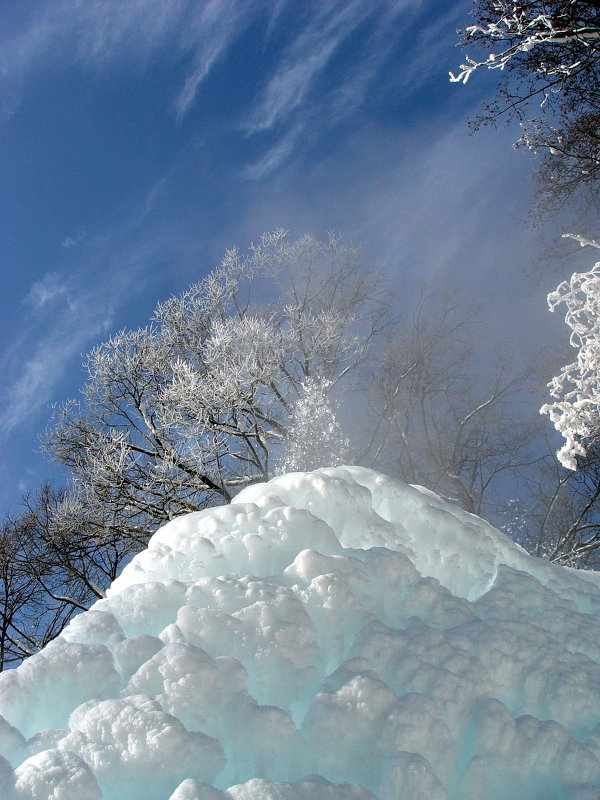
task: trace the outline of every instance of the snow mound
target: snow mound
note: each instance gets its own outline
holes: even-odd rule
[[[161,528],[92,610],[75,618],[60,637],[17,669],[0,674],[0,797],[9,800],[276,800],[540,800],[600,800],[600,583],[596,574],[578,573],[534,559],[482,520],[449,505],[430,492],[355,466],[284,475],[241,492],[232,504],[180,517]]]

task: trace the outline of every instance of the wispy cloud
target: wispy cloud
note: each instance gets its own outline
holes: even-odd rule
[[[20,84],[31,70],[44,65],[51,59],[62,64],[77,62],[98,70],[105,69],[122,60],[137,61],[142,69],[161,51],[175,61],[191,57],[192,65],[174,105],[177,115],[182,116],[192,105],[200,85],[218,59],[265,5],[247,0],[160,0],[100,0],[74,3],[70,0],[53,0],[39,4],[28,20],[22,22],[19,30],[6,31],[0,42],[0,81],[5,91],[5,104],[17,102]]]
[[[80,378],[68,378],[69,369],[80,377],[81,358],[99,339],[110,334],[119,325],[134,325],[132,306],[146,302],[146,319],[158,298],[152,294],[152,284],[160,279],[160,271],[169,255],[176,259],[182,246],[180,232],[173,221],[160,224],[148,218],[147,202],[141,201],[128,218],[120,221],[112,228],[87,239],[75,258],[69,250],[64,252],[65,266],[49,272],[33,284],[23,301],[28,310],[8,347],[0,354],[0,373],[4,376],[0,391],[0,439],[4,439],[14,430],[37,416],[41,409],[55,398],[60,386],[60,395],[64,400],[64,392],[78,391]]]
[[[270,48],[270,73],[240,127],[248,135],[278,130],[285,142],[267,144],[267,150],[283,152],[291,140],[287,126],[325,127],[344,117],[363,102],[374,79],[398,43],[397,30],[390,31],[404,13],[419,6],[422,0],[379,0],[370,4],[360,0],[323,0],[298,14],[293,0],[160,0],[99,0],[85,3],[68,0],[44,1],[17,30],[8,31],[0,39],[0,83],[7,104],[17,102],[20,84],[32,70],[51,64],[81,63],[98,71],[125,60],[137,62],[140,69],[146,68],[153,58],[160,56],[188,66],[183,82],[173,99],[175,117],[182,119],[196,103],[203,83],[219,61],[224,59],[250,25],[262,19],[262,35],[266,47],[278,29],[283,46]],[[330,65],[344,44],[356,33],[361,34],[352,48],[356,57],[332,82]],[[285,28],[285,15],[290,9],[295,11],[296,28]]]
[[[287,121],[290,115],[302,105],[327,66],[335,52],[349,36],[371,12],[368,5],[356,0],[349,3],[323,3],[318,14],[314,14],[308,26],[293,39],[244,126],[248,133],[257,133]]]
[[[241,125],[247,136],[272,135],[275,139],[262,157],[242,172],[243,179],[263,178],[290,156],[300,138],[307,141],[332,128],[360,108],[383,67],[400,45],[401,37],[390,35],[390,30],[421,3],[417,0],[401,0],[395,3],[366,4],[360,0],[342,3],[333,0],[321,4],[318,13],[314,13],[305,27],[292,37],[254,106]],[[354,59],[335,71],[335,81],[331,67],[336,56],[353,36],[358,38],[352,49]]]
[[[272,173],[278,167],[287,160],[294,150],[297,142],[301,135],[303,129],[298,125],[289,130],[271,147],[257,160],[244,168],[241,173],[240,177],[244,180],[257,180],[265,177]]]
[[[175,103],[178,119],[182,118],[193,104],[201,84],[219,58],[227,51],[233,40],[241,34],[253,16],[256,6],[242,0],[208,0],[201,8],[187,37],[189,44],[195,51],[194,64]]]
[[[78,233],[78,234],[70,236],[66,236],[61,243],[61,247],[64,249],[69,249],[74,247],[78,245],[83,242],[85,238],[85,233],[83,232]]]
[[[3,390],[3,409],[0,415],[0,436],[5,437],[21,424],[32,417],[38,408],[50,400],[54,388],[63,377],[68,364],[85,349],[89,341],[110,328],[112,316],[110,305],[100,308],[96,298],[82,295],[63,309],[44,333],[30,354],[20,365],[13,380]],[[28,350],[26,342],[21,342],[23,352]],[[13,348],[13,356],[19,352]]]
[[[66,295],[68,288],[67,284],[61,276],[56,272],[49,272],[40,280],[34,283],[24,300],[25,304],[40,310],[57,299]]]
[[[415,91],[424,85],[435,76],[449,86],[448,73],[459,60],[460,54],[448,36],[448,31],[458,30],[469,18],[469,14],[472,4],[463,0],[450,5],[446,10],[436,9],[436,13],[427,18],[427,25],[421,23],[414,33],[414,47],[410,58],[405,60],[399,73],[397,83],[404,93]]]
[[[326,164],[314,164],[303,173],[291,167],[273,195],[256,186],[256,200],[248,204],[248,219],[239,222],[242,228],[255,231],[278,225],[292,230],[296,234],[308,230],[322,236],[331,227],[345,236],[346,241],[365,244],[365,251],[400,287],[398,294],[406,304],[423,288],[458,290],[474,304],[485,304],[485,324],[481,335],[491,348],[514,337],[531,356],[555,321],[547,314],[543,290],[534,295],[522,272],[538,246],[537,233],[524,223],[530,199],[529,177],[522,169],[522,156],[511,149],[511,130],[486,131],[475,137],[468,137],[463,120],[441,123],[435,119],[415,130],[372,125],[357,131],[332,153]]]

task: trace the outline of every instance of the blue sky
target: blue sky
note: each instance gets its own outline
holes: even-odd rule
[[[348,241],[364,243],[369,259],[384,266],[406,296],[421,286],[456,286],[485,309],[485,336],[493,343],[511,334],[526,350],[561,329],[545,310],[545,294],[557,284],[555,273],[542,282],[524,274],[540,247],[539,235],[522,223],[531,202],[530,161],[510,148],[516,132],[503,128],[469,137],[465,121],[493,89],[493,77],[481,75],[464,87],[448,83],[448,73],[462,61],[455,30],[467,21],[470,3],[445,0],[55,0],[5,0],[0,3],[0,141],[3,176],[0,186],[0,256],[4,278],[1,299],[0,504],[5,507],[54,472],[35,448],[50,416],[49,405],[76,395],[83,382],[82,355],[113,331],[145,323],[157,301],[182,290],[217,263],[226,247],[246,244],[276,226],[320,236],[334,229]]]

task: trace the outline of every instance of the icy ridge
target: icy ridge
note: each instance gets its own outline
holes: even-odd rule
[[[424,488],[408,486],[364,468],[340,467],[286,475],[244,489],[230,505],[183,516],[162,527],[92,610],[77,617],[56,641],[18,668],[0,675],[0,797],[10,800],[306,800],[398,800],[600,799],[600,591],[597,574],[578,573],[535,559],[482,520],[449,505]]]

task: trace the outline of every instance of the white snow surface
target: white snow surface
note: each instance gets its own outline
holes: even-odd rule
[[[73,620],[60,637],[16,669],[0,674],[0,797],[9,800],[421,800],[600,800],[600,582],[596,573],[570,571],[533,558],[484,521],[443,502],[434,494],[359,467],[339,467],[283,476],[244,489],[230,505],[182,516],[162,527],[110,588],[107,598]]]

